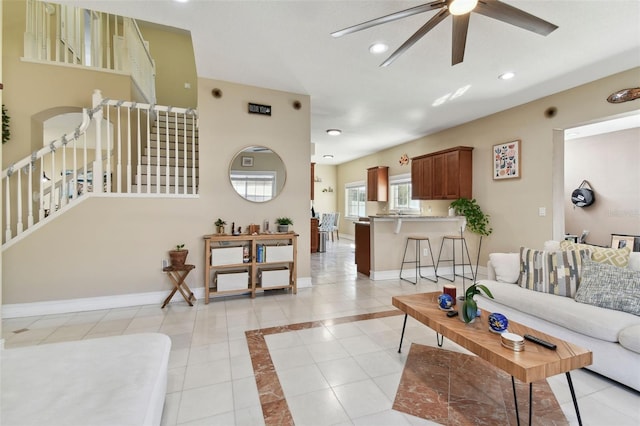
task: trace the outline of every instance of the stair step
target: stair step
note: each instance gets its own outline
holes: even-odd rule
[[[174,137],[170,136],[168,140],[170,147],[175,148],[176,143],[181,150],[186,145],[189,151],[193,145],[197,150],[198,142],[190,139],[185,142],[181,137],[176,141]],[[159,139],[161,147],[166,148],[167,142],[167,138],[162,135],[160,138],[157,138],[153,134],[149,140],[152,147],[155,147],[158,143]]]
[[[158,152],[160,157],[167,157],[167,150],[163,148],[159,149],[151,147],[153,148],[145,148],[143,154],[145,156],[156,157]],[[178,152],[178,158],[181,159],[185,158],[184,151],[180,150]],[[169,158],[173,158],[175,155],[175,150],[169,150]],[[186,158],[190,159],[193,158],[191,150],[187,152]],[[199,155],[197,150],[195,153],[195,159],[197,160]]]
[[[150,166],[144,164],[140,166],[141,175],[146,176],[148,169],[151,176],[155,175],[157,166],[154,165]],[[160,166],[160,175],[165,177],[166,173],[166,166]],[[169,176],[175,176],[175,167],[171,166],[169,168]],[[189,166],[186,171],[187,172],[187,176],[191,177],[193,174],[193,169]],[[183,176],[184,171],[184,167],[178,167],[178,175]],[[199,172],[197,168],[195,170],[196,177],[199,177]]]
[[[175,136],[176,134],[180,136],[180,139],[184,138],[185,133],[190,140],[193,137],[197,139],[198,137],[198,132],[197,130],[194,132],[190,130],[184,131],[184,129],[169,129],[169,135]],[[167,130],[164,128],[158,128],[154,126],[149,132],[150,135],[153,136],[157,135],[164,136],[167,134]]]
[[[140,182],[137,181],[137,177],[135,174],[133,177],[133,184],[138,184],[139,183],[143,185],[149,183],[153,185],[160,183],[161,186],[165,186],[167,182],[167,176],[160,176],[160,177],[153,175],[150,176],[150,180],[148,180],[146,175],[142,175]],[[183,186],[185,182],[184,176],[180,176],[178,179],[178,185]],[[174,175],[169,178],[169,185],[171,186],[176,184]],[[191,184],[192,178],[187,176],[186,182],[189,187]],[[196,176],[196,186],[198,183],[198,179]]]
[[[199,165],[190,158],[186,160],[183,158],[176,159],[170,156],[169,161],[169,166],[175,166],[177,161],[179,167],[183,167],[186,161],[188,169],[194,165],[197,169]],[[157,157],[153,156],[142,155],[140,160],[142,165],[146,165],[154,167],[158,164]],[[159,163],[161,167],[166,166],[167,162],[167,158],[161,155]]]

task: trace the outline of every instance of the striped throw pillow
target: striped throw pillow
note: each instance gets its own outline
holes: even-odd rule
[[[521,287],[531,290],[569,297],[574,297],[580,282],[582,262],[582,256],[590,256],[589,250],[577,250],[543,251],[520,247],[520,277],[518,282]]]

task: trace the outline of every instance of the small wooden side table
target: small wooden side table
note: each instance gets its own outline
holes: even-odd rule
[[[164,301],[161,308],[164,308],[170,301],[178,290],[180,293],[190,306],[194,306],[192,302],[196,300],[195,296],[185,282],[185,279],[191,270],[195,269],[195,265],[190,264],[186,264],[181,266],[168,266],[163,268],[163,271],[167,273],[174,285],[174,289],[172,291]]]

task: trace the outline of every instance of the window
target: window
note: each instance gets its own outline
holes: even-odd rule
[[[345,198],[346,196],[345,205],[345,216],[354,218],[365,216],[366,212],[366,187],[364,182],[356,182],[345,185]]]
[[[275,172],[266,171],[260,172],[255,172],[235,171],[231,170],[231,181],[234,188],[241,196],[250,201],[267,201],[273,198],[276,194],[276,176]]]
[[[413,210],[420,211],[420,200],[411,200],[411,194],[412,190],[411,183],[411,178],[410,174],[400,175],[391,177],[389,187],[390,185],[389,210]]]

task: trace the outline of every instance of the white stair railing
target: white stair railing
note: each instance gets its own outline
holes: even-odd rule
[[[155,63],[150,53],[148,44],[143,38],[137,23],[133,19],[87,9],[77,8],[69,5],[49,3],[36,0],[26,0],[26,27],[24,37],[24,58],[32,60],[52,62],[126,72],[130,75],[145,102],[156,103],[155,82]]]
[[[67,133],[2,171],[2,184],[4,189],[3,248],[7,248],[26,233],[80,201],[96,195],[110,195],[178,197],[197,195],[198,175],[197,128],[198,124],[197,111],[190,109],[105,99],[97,89],[92,96],[92,109],[83,109],[82,122],[74,131]],[[34,203],[38,213],[34,216]]]

